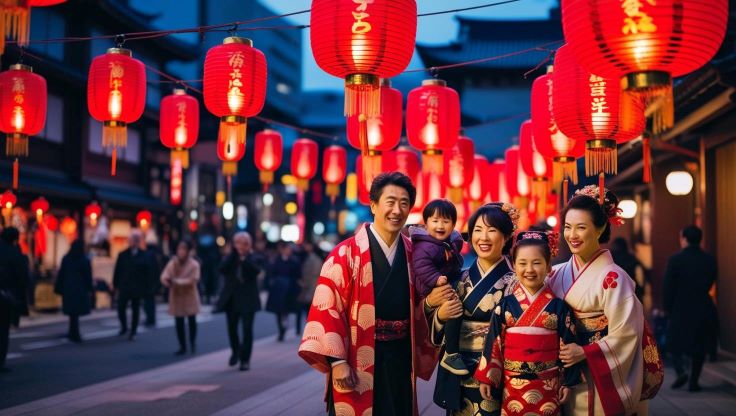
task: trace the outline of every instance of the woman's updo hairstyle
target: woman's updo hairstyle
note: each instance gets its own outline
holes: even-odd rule
[[[583,210],[589,213],[596,228],[605,227],[603,232],[598,239],[599,243],[606,243],[610,240],[611,232],[611,225],[622,225],[624,220],[620,216],[621,211],[618,207],[618,197],[609,190],[604,188],[605,194],[604,203],[600,205],[599,188],[595,185],[590,185],[578,190],[563,209],[561,213],[561,218],[564,222],[568,211],[572,209]]]
[[[486,225],[491,226],[501,231],[507,240],[501,253],[505,255],[509,253],[513,243],[513,234],[517,226],[519,215],[517,210],[511,204],[505,203],[495,202],[483,205],[470,216],[468,223],[468,241],[472,243],[471,238],[473,230],[479,220],[483,221]]]

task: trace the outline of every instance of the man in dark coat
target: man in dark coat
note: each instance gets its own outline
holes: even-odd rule
[[[718,329],[716,308],[709,294],[710,290],[717,278],[717,266],[715,258],[703,251],[700,247],[702,232],[697,226],[688,226],[681,231],[680,242],[683,249],[668,260],[664,281],[664,307],[669,319],[669,326],[667,334],[667,348],[672,354],[675,367],[678,376],[671,388],[681,388],[688,380],[683,361],[683,354],[691,357],[691,373],[689,378],[689,391],[701,391],[698,381],[704,363],[706,352],[715,347]]]
[[[636,269],[641,267],[645,274],[646,270],[634,254],[629,251],[628,244],[625,238],[619,237],[612,241],[610,252],[615,263],[626,271],[626,273],[635,281],[635,292],[638,299],[642,301],[645,289],[643,284],[637,280]]]
[[[129,238],[129,248],[119,254],[114,270],[113,285],[118,294],[118,315],[121,327],[119,335],[125,335],[128,331],[126,311],[129,302],[132,306],[132,324],[128,340],[134,340],[139,320],[141,299],[149,293],[150,287],[150,282],[156,278],[154,269],[151,265],[151,257],[141,248],[142,236],[139,230],[133,230]]]
[[[79,326],[79,317],[90,314],[91,307],[91,301],[94,291],[90,260],[85,256],[83,239],[77,239],[72,244],[68,254],[64,256],[55,283],[55,292],[62,296],[62,312],[69,317],[69,328],[68,337],[70,341],[78,343],[82,341]]]
[[[253,343],[253,322],[256,312],[261,309],[261,304],[257,284],[258,276],[262,271],[252,262],[252,240],[248,232],[238,232],[233,237],[233,250],[223,261],[220,271],[224,279],[224,284],[216,305],[216,310],[226,311],[229,340],[232,352],[229,362],[230,367],[240,362],[240,371],[249,371],[249,364]],[[238,335],[238,322],[242,323],[243,340],[241,341]]]
[[[18,245],[19,233],[15,227],[6,227],[0,234],[0,371],[7,371],[5,364],[9,343],[9,333],[11,325],[18,326],[20,317],[28,314],[26,298],[26,288],[28,284],[28,262],[26,257],[22,254]]]
[[[297,297],[301,290],[299,283],[301,279],[301,265],[297,257],[293,255],[290,243],[282,241],[278,243],[278,255],[273,258],[269,264],[266,285],[268,289],[268,298],[266,306],[266,310],[275,314],[279,332],[278,341],[280,342],[284,340],[288,315],[297,311]]]

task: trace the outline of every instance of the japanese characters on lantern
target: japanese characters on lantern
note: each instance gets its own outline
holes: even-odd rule
[[[146,101],[146,74],[144,64],[138,60],[133,58],[131,50],[119,48],[111,48],[103,55],[95,57],[90,66],[88,80],[87,101],[90,114],[94,119],[103,123],[102,147],[112,148],[112,157],[111,174],[115,176],[117,168],[117,149],[127,147],[127,125],[136,121],[142,116]]]
[[[265,102],[267,79],[267,65],[265,55],[259,50],[253,47],[253,42],[249,39],[237,37],[227,37],[222,45],[215,46],[208,51],[204,62],[203,91],[205,106],[209,111],[220,118],[219,135],[230,142],[231,137],[241,143],[246,143],[246,134],[247,118],[257,115],[262,109]]]
[[[171,149],[171,162],[172,166],[177,159],[180,162],[181,168],[185,169],[189,167],[189,156],[188,149],[195,145],[197,141],[199,132],[199,103],[197,99],[189,95],[182,89],[174,89],[173,94],[167,96],[162,99],[160,105],[160,139],[163,145]]]
[[[11,66],[8,70],[0,73],[0,103],[0,131],[7,134],[6,141],[6,156],[14,158],[13,167],[13,188],[18,189],[19,164],[18,158],[28,156],[28,138],[39,133],[44,128],[47,108],[47,93],[46,82],[44,78],[32,72],[32,68],[26,65],[17,64]]]
[[[423,171],[427,172],[431,171],[441,174],[443,170],[443,161],[442,152],[451,148],[456,143],[460,130],[460,105],[459,96],[456,91],[446,86],[446,81],[435,79],[423,80],[421,86],[412,90],[407,96],[407,122],[406,126],[408,139],[411,146],[422,152],[422,163]]]
[[[334,76],[345,79],[345,116],[362,115],[368,116],[379,115],[381,106],[379,78],[390,78],[399,74],[409,65],[414,49],[417,21],[417,8],[415,0],[313,0],[311,5],[310,34],[311,48],[317,65],[326,72]]]
[[[264,188],[264,192],[268,190],[268,186],[274,181],[274,173],[280,166],[282,162],[283,148],[283,140],[281,134],[277,131],[269,129],[265,129],[255,135],[255,140],[254,161],[256,166],[259,171],[259,179]]]

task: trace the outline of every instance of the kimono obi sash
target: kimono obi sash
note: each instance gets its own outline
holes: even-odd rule
[[[511,332],[507,331],[505,335],[504,352],[504,358],[508,360],[523,361],[556,361],[558,357],[559,347],[559,335],[555,332],[550,330],[549,333],[525,333]]]
[[[378,341],[392,341],[406,338],[409,333],[410,324],[409,320],[386,320],[376,319],[375,332],[375,339]]]
[[[597,332],[606,330],[608,325],[608,320],[602,311],[585,312],[573,311],[576,321],[576,326],[579,331],[586,332]]]
[[[489,330],[490,325],[488,321],[473,321],[464,317],[461,323],[459,345],[459,350],[467,352],[476,352],[481,353],[483,350],[485,338]]]

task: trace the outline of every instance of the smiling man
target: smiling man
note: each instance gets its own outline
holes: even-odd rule
[[[375,178],[370,188],[370,205],[374,223],[361,225],[354,235],[336,246],[325,262],[320,274],[298,354],[313,367],[326,374],[328,379],[327,410],[330,415],[416,415],[416,376],[429,380],[435,365],[436,352],[429,342],[427,324],[423,314],[423,307],[415,291],[411,262],[411,241],[400,232],[416,199],[416,191],[409,177],[397,172],[382,174]]]

